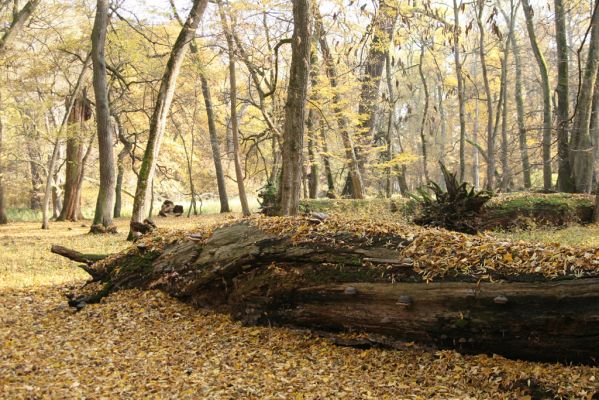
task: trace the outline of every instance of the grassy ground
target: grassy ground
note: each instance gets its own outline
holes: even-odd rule
[[[15,223],[0,228],[0,399],[64,399],[79,398],[102,399],[198,399],[322,399],[335,398],[358,399],[506,399],[535,398],[530,386],[547,389],[552,397],[590,399],[599,397],[599,368],[513,361],[494,356],[464,356],[452,351],[429,351],[413,346],[401,351],[376,349],[364,350],[337,347],[304,331],[276,328],[244,327],[224,316],[199,311],[157,292],[124,291],[112,295],[99,304],[88,306],[78,313],[67,307],[64,295],[69,285],[80,284],[87,276],[72,263],[48,252],[52,242],[95,253],[111,253],[126,246],[127,219],[118,220],[119,235],[88,236],[89,223],[53,223],[49,231],[39,230],[39,223]],[[513,237],[531,240],[582,242],[599,246],[599,227],[573,228],[563,230],[508,234]],[[181,229],[220,220],[227,216],[209,215],[200,217],[157,219],[160,227]]]

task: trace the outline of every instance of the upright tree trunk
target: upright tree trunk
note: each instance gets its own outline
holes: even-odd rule
[[[229,61],[230,100],[231,133],[233,145],[233,157],[239,196],[243,215],[249,216],[250,212],[245,189],[244,179],[244,175],[241,164],[238,125],[237,104],[237,91],[235,57],[235,46],[232,32],[233,27],[228,25],[222,2],[219,0],[219,12],[224,33],[226,38],[228,51]]]
[[[292,38],[292,55],[289,76],[287,99],[285,106],[285,119],[283,135],[281,183],[279,187],[277,213],[281,215],[294,215],[298,213],[301,188],[301,184],[303,165],[303,144],[305,109],[310,67],[311,30],[310,23],[310,0],[293,0],[293,12],[294,28]]]
[[[83,124],[88,118],[89,114],[89,102],[85,94],[83,92],[75,98],[71,112],[67,121],[69,129],[68,137],[66,143],[66,150],[65,179],[63,196],[63,207],[57,220],[64,221],[78,221],[81,217],[80,203],[81,201],[81,194],[79,188],[80,177],[82,173],[84,150],[84,146],[82,138]]]
[[[117,162],[117,175],[115,187],[115,195],[114,218],[121,218],[122,202],[122,191],[125,169],[125,158],[131,154],[133,144],[127,140],[123,125],[118,114],[112,114],[116,122],[117,133],[119,140],[123,145],[123,147],[118,155]]]
[[[206,111],[208,123],[208,127],[210,138],[210,142],[215,170],[218,190],[219,194],[220,208],[220,213],[226,213],[231,211],[229,206],[224,171],[222,165],[220,149],[216,128],[215,119],[210,90],[208,82],[202,71],[200,77],[202,90]]]
[[[597,75],[597,71],[599,64],[599,14],[596,4],[591,21],[591,35],[589,45],[588,54],[577,105],[576,116],[574,121],[570,146],[570,163],[574,179],[574,187],[576,192],[585,193],[590,193],[592,188],[593,166],[593,147],[590,134],[590,128],[593,92]]]
[[[323,123],[320,127],[320,136],[322,143],[322,156],[325,172],[327,183],[327,197],[332,198],[336,197],[335,190],[335,183],[333,175],[332,170],[327,140],[326,127]]]
[[[0,116],[0,224],[8,224],[8,219],[6,213],[6,208],[4,190],[4,175],[3,150],[3,130],[4,124],[3,126],[2,116]],[[1,105],[1,99],[0,102]]]
[[[552,140],[551,93],[548,71],[546,62],[539,45],[534,28],[533,15],[533,10],[530,4],[529,0],[522,0],[523,7],[529,39],[537,62],[542,81],[543,101],[543,139],[542,143],[543,175],[543,181],[544,189],[548,190],[552,189],[551,144]]]
[[[453,49],[457,84],[460,132],[459,145],[459,180],[463,181],[465,177],[466,166],[465,153],[466,133],[465,110],[465,100],[464,85],[462,71],[462,63],[460,57],[460,19],[459,21],[460,6],[457,0],[453,0],[454,25],[453,30]]]
[[[146,203],[151,196],[151,183],[154,177],[155,167],[159,152],[168,114],[175,90],[177,78],[190,41],[194,36],[207,4],[208,0],[194,0],[193,4],[186,21],[181,30],[175,42],[163,74],[153,113],[150,122],[148,140],[139,173],[132,212],[131,223],[135,225],[142,222],[145,217]],[[135,234],[134,229],[130,228],[129,239],[133,238]]]
[[[363,175],[365,171],[364,166],[366,155],[362,148],[369,145],[373,140],[373,130],[376,123],[377,109],[380,83],[382,76],[386,55],[394,34],[394,29],[398,16],[399,8],[393,5],[390,0],[379,0],[379,6],[378,11],[372,23],[372,40],[364,63],[365,67],[362,82],[359,107],[358,112],[365,117],[359,123],[359,134],[356,141],[356,155]]]
[[[510,15],[504,14],[504,15],[508,21],[508,34],[504,44],[501,74],[501,99],[502,103],[501,112],[501,153],[502,175],[501,185],[500,186],[503,191],[507,191],[512,182],[512,174],[509,162],[509,147],[507,131],[507,121],[508,107],[509,103],[507,97],[508,91],[507,78],[507,74],[509,59],[509,55],[512,42],[512,38],[514,34],[514,28],[516,11],[512,0],[511,5]]]
[[[445,108],[443,98],[444,94],[443,85],[443,80],[442,76],[439,76],[439,83],[437,89],[438,105],[440,120],[440,127],[439,150],[439,162],[445,165],[445,157],[447,137],[447,124],[445,112]],[[438,181],[440,186],[444,191],[446,188],[445,181],[441,170],[439,170],[439,176]]]
[[[495,176],[495,134],[493,128],[493,102],[488,75],[486,60],[485,39],[485,28],[482,21],[484,8],[484,0],[477,0],[477,8],[476,19],[479,30],[479,55],[486,99],[487,115],[487,181],[486,188],[489,190],[493,190],[495,186],[494,178]]]
[[[518,136],[520,155],[522,166],[524,187],[528,189],[532,187],[531,178],[530,163],[528,153],[527,135],[525,123],[525,117],[522,84],[522,66],[519,48],[514,34],[511,36],[515,65],[515,99],[517,114]]]
[[[42,159],[39,146],[39,142],[37,137],[29,137],[27,141],[27,151],[29,159],[30,172],[31,176],[31,185],[30,208],[33,210],[41,210],[42,206],[42,198],[43,176],[42,168],[40,166]]]
[[[107,227],[112,224],[113,219],[115,196],[115,166],[113,150],[113,138],[110,120],[110,112],[104,51],[107,27],[109,17],[108,14],[109,0],[97,0],[97,9],[92,34],[93,83],[95,96],[97,131],[99,148],[100,182],[93,224]]]
[[[566,35],[566,15],[564,9],[564,5],[562,0],[554,0],[556,41],[558,65],[558,80],[556,89],[557,97],[557,114],[558,178],[557,185],[560,192],[572,192],[574,188],[569,159],[569,122],[570,117],[569,104],[569,80],[568,45]]]
[[[424,94],[424,103],[421,122],[420,127],[420,134],[422,153],[422,161],[424,177],[427,184],[429,182],[429,178],[427,166],[427,141],[425,133],[425,128],[428,115],[429,101],[429,92],[427,82],[423,70],[424,53],[425,49],[424,44],[422,44],[418,68],[419,74],[423,88]]]
[[[362,175],[360,170],[358,158],[349,131],[349,123],[343,113],[341,102],[341,98],[338,92],[335,92],[333,99],[333,110],[337,118],[338,125],[344,146],[347,160],[349,164],[349,173],[351,192],[353,198],[360,199],[364,197]],[[337,77],[337,73],[330,49],[326,38],[321,16],[317,11],[315,20],[317,32],[325,66],[326,74],[329,80],[331,87],[336,91],[338,87]]]
[[[316,140],[318,129],[318,124],[316,120],[316,113],[313,109],[309,109],[306,125],[308,136],[308,157],[310,170],[308,178],[309,198],[314,199],[318,198],[319,182],[319,174],[320,174],[318,162],[316,158],[317,146],[317,140]]]

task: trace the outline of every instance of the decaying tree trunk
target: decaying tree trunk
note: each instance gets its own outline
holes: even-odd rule
[[[53,251],[81,263],[94,279],[104,283],[99,292],[89,297],[73,299],[71,304],[80,307],[116,290],[130,288],[158,289],[189,303],[227,313],[247,324],[281,324],[333,331],[363,331],[442,348],[453,348],[466,353],[496,353],[511,357],[535,360],[595,363],[599,354],[599,274],[591,262],[579,270],[575,261],[566,262],[570,250],[551,247],[533,248],[503,245],[510,257],[500,255],[502,265],[490,270],[480,267],[492,261],[498,248],[482,249],[486,239],[475,236],[459,235],[452,238],[440,231],[381,228],[367,221],[359,221],[346,225],[320,218],[259,218],[240,220],[210,231],[161,238],[156,236],[144,237],[126,251],[94,263],[100,256],[83,254],[55,247]],[[440,235],[450,241],[470,241],[476,253],[461,265],[455,256],[449,255],[449,269],[443,274],[429,274],[439,266],[431,261],[441,243]],[[552,279],[538,273],[511,274],[518,260],[530,260],[530,251],[562,262],[568,272]],[[448,251],[458,253],[456,244],[449,243]]]

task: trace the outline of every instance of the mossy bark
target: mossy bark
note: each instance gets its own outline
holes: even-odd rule
[[[599,356],[599,278],[592,274],[580,279],[569,276],[550,281],[541,275],[495,276],[492,282],[480,276],[460,275],[459,271],[427,282],[413,266],[414,261],[401,254],[414,238],[394,233],[379,233],[369,236],[346,232],[335,232],[307,240],[292,234],[277,234],[252,221],[242,220],[201,235],[194,234],[166,239],[145,239],[125,252],[95,263],[92,267],[104,283],[100,294],[128,288],[159,289],[191,304],[227,313],[247,324],[289,325],[334,331],[361,331],[388,335],[400,340],[415,341],[440,348],[453,348],[466,353],[498,353],[506,356],[533,360],[595,363]],[[89,296],[81,301],[99,300],[98,296]]]

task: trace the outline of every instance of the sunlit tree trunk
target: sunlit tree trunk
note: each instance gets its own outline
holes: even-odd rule
[[[293,12],[294,28],[292,38],[292,55],[289,76],[287,99],[285,106],[285,120],[283,134],[282,159],[282,168],[277,203],[277,214],[282,215],[293,215],[298,214],[303,166],[303,144],[305,109],[310,67],[311,30],[310,23],[310,0],[293,0]]]
[[[310,171],[308,175],[309,198],[314,199],[318,198],[319,184],[319,177],[320,173],[319,164],[316,155],[318,148],[317,134],[318,130],[318,119],[317,112],[312,105],[308,112],[308,116],[306,122],[308,146],[308,159]],[[317,32],[312,38],[312,42],[310,60],[310,78],[312,102],[316,102],[318,98],[315,88],[317,84],[318,66],[317,39]]]
[[[160,88],[158,92],[155,107],[150,122],[148,140],[139,173],[132,212],[131,223],[142,223],[146,215],[146,203],[151,197],[151,183],[154,177],[155,168],[165,127],[168,114],[175,90],[177,78],[190,41],[194,36],[207,4],[208,0],[194,0],[193,4],[186,21],[177,38],[171,52],[161,80]],[[135,236],[134,229],[130,229],[129,240]]]
[[[597,75],[597,71],[599,64],[599,13],[595,8],[591,22],[591,33],[586,64],[582,80],[581,88],[579,93],[576,114],[573,126],[570,147],[570,163],[574,179],[574,187],[576,192],[585,193],[590,193],[592,188],[593,166],[593,146],[591,141],[590,130],[593,92]]]
[[[529,0],[522,0],[524,14],[530,43],[537,62],[542,82],[543,102],[543,126],[542,131],[543,135],[542,148],[543,170],[543,183],[544,189],[549,190],[552,188],[551,143],[552,139],[551,94],[547,64],[540,48],[534,27],[533,16],[533,10],[530,4]]]
[[[463,181],[465,177],[466,167],[465,153],[466,133],[465,110],[465,102],[464,85],[462,71],[462,63],[460,55],[460,21],[459,17],[460,9],[460,4],[458,4],[458,0],[453,0],[454,27],[453,28],[453,48],[457,86],[457,90],[459,114],[460,133],[459,142],[459,180]]]
[[[558,80],[556,88],[557,98],[557,120],[558,170],[558,180],[557,182],[558,190],[562,192],[572,192],[574,188],[573,185],[569,157],[569,125],[570,121],[569,100],[569,82],[568,45],[566,35],[566,15],[564,9],[564,5],[562,0],[554,0],[555,21],[555,25],[558,66]]]
[[[95,96],[95,100],[100,172],[100,183],[93,222],[94,226],[100,224],[105,227],[111,226],[113,219],[115,196],[115,164],[113,150],[113,136],[111,126],[105,59],[104,52],[107,27],[109,18],[108,14],[109,0],[98,0],[94,25],[92,32],[92,40],[93,85]]]

